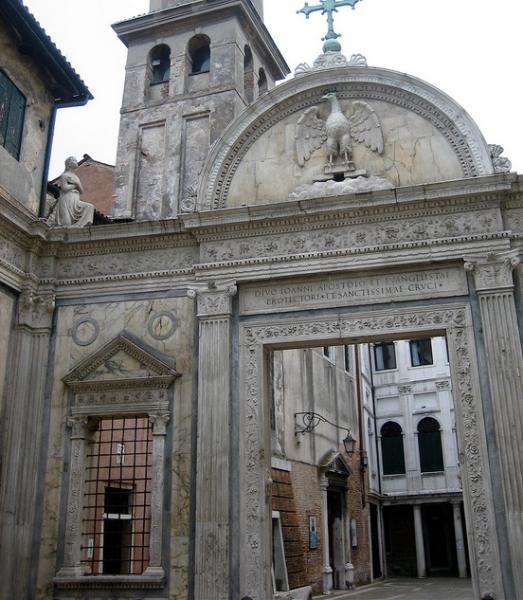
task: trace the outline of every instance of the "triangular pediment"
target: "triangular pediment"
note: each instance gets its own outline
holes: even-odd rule
[[[335,450],[330,450],[322,459],[319,463],[320,470],[327,473],[337,475],[341,477],[348,477],[352,474],[352,470],[341,453]]]
[[[99,383],[104,384],[123,382],[144,383],[148,381],[159,383],[170,383],[177,375],[175,369],[174,360],[158,352],[131,334],[124,332],[83,360],[63,379],[64,383],[72,387]]]

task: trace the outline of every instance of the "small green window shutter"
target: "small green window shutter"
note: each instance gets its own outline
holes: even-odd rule
[[[26,101],[24,96],[9,79],[5,74],[0,71],[0,144],[5,147],[7,151],[17,159],[19,158],[23,129]]]
[[[0,71],[0,145],[3,146],[5,145],[6,134],[7,130],[10,100],[10,90],[11,86],[9,81],[2,71]]]
[[[25,98],[15,87],[13,89],[7,129],[7,133],[5,141],[5,148],[17,159],[19,159],[23,128],[25,109]]]

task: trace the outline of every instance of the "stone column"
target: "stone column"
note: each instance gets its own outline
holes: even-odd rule
[[[461,508],[461,501],[452,501],[453,511],[454,530],[456,543],[456,551],[458,566],[459,578],[467,578],[467,571],[465,549],[464,535],[462,523]]]
[[[426,566],[424,542],[421,509],[421,505],[417,504],[413,505],[414,518],[415,540],[416,550],[417,572],[418,578],[422,578],[426,577]]]
[[[34,595],[35,544],[39,541],[39,518],[42,509],[37,504],[39,487],[42,483],[42,470],[47,451],[43,437],[48,417],[46,407],[46,381],[55,298],[53,291],[37,289],[30,282],[19,296],[17,304],[17,321],[13,333],[6,370],[8,374],[5,389],[2,440],[2,463],[0,487],[0,546],[2,550],[2,559],[0,563],[0,580],[2,584],[2,593],[8,598],[28,598]]]
[[[323,565],[322,570],[323,592],[325,595],[329,594],[332,589],[333,582],[332,579],[332,569],[330,566],[329,539],[328,501],[328,497],[327,493],[328,487],[328,480],[326,475],[322,474],[320,478],[321,509],[322,521],[322,559]]]
[[[94,428],[94,423],[85,416],[75,416],[68,419],[67,424],[71,431],[71,459],[69,469],[69,483],[65,530],[64,559],[63,565],[57,574],[56,580],[80,578],[87,572],[81,561],[82,529],[82,515],[84,503],[84,489],[86,474],[86,466],[87,446]]]
[[[152,469],[151,510],[150,555],[149,564],[143,575],[146,576],[163,577],[165,573],[162,563],[163,504],[164,490],[165,448],[165,441],[167,429],[167,425],[170,419],[170,413],[150,414],[149,419],[153,426],[152,434],[153,436],[153,462]]]
[[[500,463],[509,551],[517,598],[523,598],[523,427],[523,413],[521,401],[523,386],[523,358],[514,298],[513,269],[519,264],[518,249],[485,258],[468,259],[464,267],[473,273],[479,301],[486,354],[491,397],[497,444],[499,451]]]
[[[198,294],[199,344],[196,479],[195,576],[195,597],[207,600],[229,600],[229,497],[230,423],[231,332],[232,298],[236,292],[236,286],[230,286],[218,288],[211,286]]]

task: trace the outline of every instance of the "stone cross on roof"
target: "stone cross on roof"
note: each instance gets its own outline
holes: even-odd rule
[[[337,9],[344,6],[350,6],[354,9],[355,5],[361,0],[320,0],[320,5],[309,6],[308,2],[306,2],[304,7],[296,13],[304,13],[308,19],[310,14],[317,11],[322,11],[322,14],[327,14],[328,30],[326,37],[322,38],[324,42],[323,51],[326,52],[338,52],[341,50],[341,46],[337,39],[337,38],[342,37],[334,31],[334,12],[337,12]]]

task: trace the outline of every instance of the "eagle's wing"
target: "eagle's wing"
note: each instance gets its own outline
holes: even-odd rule
[[[363,143],[372,150],[382,154],[384,147],[383,135],[379,119],[374,109],[365,102],[361,101],[354,101],[352,104],[352,113],[349,117],[351,128],[351,135],[357,141]]]
[[[327,137],[325,126],[325,122],[319,118],[319,108],[315,106],[306,110],[299,119],[297,123],[295,137],[297,157],[299,166],[304,166],[305,161],[309,160],[313,152],[321,147],[325,141]]]

